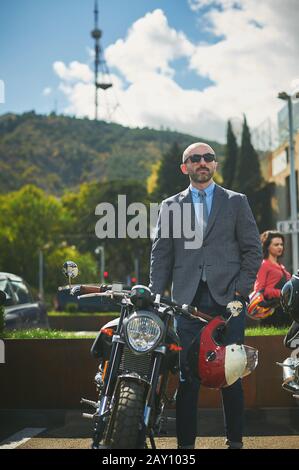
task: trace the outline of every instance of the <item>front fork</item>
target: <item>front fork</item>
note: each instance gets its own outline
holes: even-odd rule
[[[105,430],[106,422],[110,413],[108,406],[110,402],[113,395],[114,386],[115,382],[115,375],[119,368],[123,345],[121,342],[114,342],[112,346],[111,355],[111,362],[109,362],[108,369],[106,374],[104,378],[104,383],[103,390],[101,394],[101,398],[96,412],[94,416],[95,423],[93,437],[93,441],[92,448],[99,448],[99,444],[102,439]]]
[[[151,414],[155,406],[156,397],[158,384],[161,368],[161,364],[163,357],[165,353],[164,348],[158,348],[162,350],[158,351],[154,358],[151,377],[150,380],[150,384],[146,398],[145,403],[143,419],[142,427],[140,435],[140,442],[144,443],[146,439],[147,431],[149,436],[151,444],[153,449],[156,449],[154,438],[153,428],[149,426]]]

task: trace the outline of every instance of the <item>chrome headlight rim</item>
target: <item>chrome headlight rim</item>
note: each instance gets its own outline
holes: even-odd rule
[[[127,345],[133,353],[138,355],[142,354],[146,354],[150,352],[156,348],[160,341],[162,337],[164,332],[165,326],[162,320],[155,313],[148,311],[139,311],[137,310],[127,318],[124,321],[124,332]],[[156,339],[152,345],[144,350],[139,350],[135,348],[132,344],[130,336],[128,332],[128,325],[133,321],[140,318],[143,318],[155,323],[159,329],[159,335]]]

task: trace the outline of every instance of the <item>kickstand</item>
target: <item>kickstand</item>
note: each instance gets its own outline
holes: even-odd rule
[[[152,449],[154,449],[155,451],[156,447],[154,437],[153,431],[151,431],[149,435],[149,439],[151,444]]]

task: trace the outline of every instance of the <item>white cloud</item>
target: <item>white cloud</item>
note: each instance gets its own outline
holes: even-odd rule
[[[105,55],[110,66],[115,66],[121,71],[128,81],[135,82],[142,79],[153,72],[163,76],[166,75],[173,76],[174,72],[169,63],[173,60],[182,57],[188,57],[193,53],[194,47],[184,34],[169,27],[167,20],[162,10],[158,9],[151,13],[147,13],[144,17],[136,21],[129,30],[127,38],[117,40],[116,43],[107,48]]]
[[[52,89],[50,87],[46,87],[45,89],[44,87],[43,93],[42,91],[43,96],[47,96],[51,94],[52,93]]]
[[[240,6],[241,3],[242,5],[242,0],[236,1],[238,0],[188,0],[188,3],[191,9],[191,10],[196,11],[200,10],[200,9],[208,6],[221,7],[224,9],[229,8],[236,6]]]
[[[112,119],[125,125],[158,127],[163,126],[206,138],[224,140],[226,120],[232,116],[241,116],[245,113],[251,126],[256,126],[269,116],[275,119],[277,111],[283,104],[275,97],[280,90],[291,91],[291,83],[298,75],[297,61],[299,32],[298,25],[297,0],[265,0],[261,2],[257,0],[187,0],[194,13],[194,21],[199,20],[200,26],[207,29],[219,39],[216,43],[192,43],[183,32],[171,28],[163,11],[159,9],[147,14],[135,22],[128,31],[127,36],[118,40],[107,48],[105,54],[108,65],[117,73],[112,76],[114,89],[99,93],[100,117],[105,118],[105,100],[115,102],[115,93],[121,106],[112,105]],[[54,69],[62,82],[60,87],[70,101],[66,111],[79,116],[86,115],[93,117],[94,92],[92,83],[93,73],[88,65],[73,61],[68,66],[61,62],[55,62]],[[199,75],[210,78],[214,84],[203,90],[185,89],[176,83],[173,60],[184,58],[190,68]],[[211,7],[202,11],[202,7]]]
[[[87,83],[91,82],[93,79],[93,75],[92,71],[88,65],[75,61],[71,62],[68,67],[61,61],[57,61],[53,64],[53,68],[55,72],[62,80],[67,82],[80,81]]]
[[[295,95],[297,95],[299,91],[299,78],[292,80],[291,85],[291,95],[295,96],[296,97]]]
[[[297,3],[293,0],[286,0],[283,4],[275,0],[260,2],[256,0],[244,0],[238,4],[242,4],[242,8],[228,7],[222,11],[218,9],[211,9],[205,16],[215,34],[222,38],[219,42],[213,45],[199,45],[191,60],[191,66],[199,73],[207,76],[216,83],[216,87],[208,93],[207,99],[211,106],[217,103],[218,112],[225,118],[234,114],[244,112],[252,125],[257,125],[268,116],[275,116],[281,104],[276,98],[278,92],[282,89],[290,90],[292,79],[298,75],[297,61],[298,51],[298,28],[293,24],[298,22]]]

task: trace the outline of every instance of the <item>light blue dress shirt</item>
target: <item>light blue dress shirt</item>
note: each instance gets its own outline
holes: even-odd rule
[[[211,211],[212,206],[213,198],[215,187],[215,182],[213,181],[208,187],[204,189],[204,190],[206,194],[206,200],[208,212],[209,216]],[[194,187],[190,184],[189,188],[191,192],[193,204],[194,204],[195,213],[198,221],[199,221],[199,207],[200,199],[198,191],[198,189]]]

